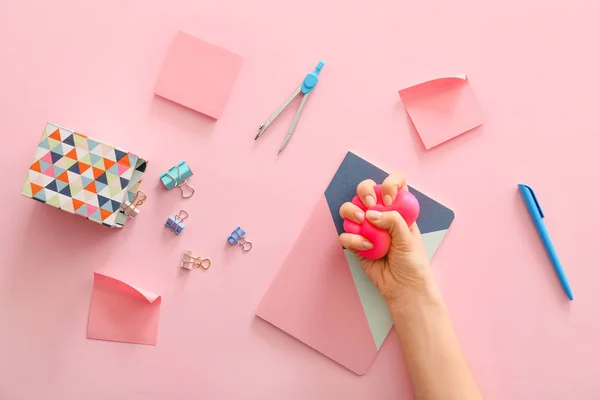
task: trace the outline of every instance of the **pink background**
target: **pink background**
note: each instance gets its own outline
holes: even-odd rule
[[[302,1],[108,0],[102,2],[9,0],[0,3],[0,97],[2,193],[0,244],[0,399],[160,399],[183,398],[232,399],[408,398],[410,390],[396,339],[387,340],[367,376],[359,377],[253,316],[254,310],[347,149],[351,150],[389,170],[404,170],[411,183],[454,209],[457,217],[433,264],[466,356],[487,399],[594,399],[600,391],[597,361],[600,356],[600,337],[597,242],[600,215],[597,211],[600,136],[597,122],[600,61],[597,54],[600,8],[597,1],[485,1],[306,0]],[[139,218],[121,231],[111,231],[18,195],[42,129],[48,120],[136,152],[151,159],[143,187],[149,197]],[[246,57],[225,113],[218,122],[153,96],[152,90],[172,37],[181,29]],[[396,92],[416,77],[466,72],[487,116],[485,126],[425,153]],[[158,347],[86,340],[85,331],[94,271],[109,274],[163,295]],[[281,157],[275,155],[293,115],[287,111],[258,142],[252,141],[258,127],[322,58],[326,64],[292,141]],[[573,287],[575,302],[567,303],[517,190],[520,181],[533,185],[547,215],[546,222]],[[196,171],[191,181],[199,191],[187,202],[161,188],[157,176],[182,158]],[[180,270],[178,263],[185,247],[213,259],[209,272]],[[178,238],[161,226],[167,216],[184,206],[191,213],[185,233]],[[256,245],[248,255],[227,246],[225,237],[239,223]]]

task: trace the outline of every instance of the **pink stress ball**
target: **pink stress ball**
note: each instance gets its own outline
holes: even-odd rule
[[[365,219],[362,224],[358,224],[345,218],[343,226],[345,231],[348,233],[361,235],[370,241],[373,245],[372,249],[364,251],[357,251],[358,254],[365,258],[373,260],[382,258],[388,253],[391,242],[391,238],[388,232],[377,228]],[[396,210],[402,216],[409,226],[415,223],[418,217],[420,209],[419,204],[415,196],[406,190],[399,190],[396,199],[393,204],[389,206],[384,206],[382,197],[381,184],[374,187],[377,198],[377,204],[370,208],[365,207],[360,198],[356,195],[351,202],[356,205],[366,212],[369,209],[383,212]]]

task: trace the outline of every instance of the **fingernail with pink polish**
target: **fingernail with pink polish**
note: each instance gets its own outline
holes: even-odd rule
[[[368,241],[364,240],[362,242],[363,249],[368,250],[372,249],[373,248],[373,244]]]
[[[367,207],[372,207],[376,205],[376,202],[372,195],[367,195],[365,198],[365,202]]]
[[[357,211],[355,214],[356,221],[360,222],[361,224],[364,220],[364,216],[365,217],[363,212],[361,211]]]

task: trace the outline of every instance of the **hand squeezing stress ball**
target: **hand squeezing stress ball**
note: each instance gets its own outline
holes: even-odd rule
[[[340,209],[340,214],[344,220],[345,233],[340,235],[340,242],[344,247],[357,253],[358,258],[366,273],[388,301],[399,294],[393,282],[414,282],[427,270],[429,264],[418,227],[415,223],[419,212],[418,201],[408,191],[405,176],[399,173],[393,173],[386,178],[382,184],[378,185],[372,180],[365,180],[357,186],[357,195],[352,202],[345,202]]]
[[[385,194],[387,201],[384,201],[381,184],[374,187],[376,202],[375,206],[369,206],[363,203],[362,199],[358,195],[353,198],[352,203],[360,208],[362,211],[373,210],[381,212],[388,211],[397,211],[404,219],[409,227],[415,223],[418,217],[420,208],[417,199],[411,193],[406,190],[396,190],[395,199],[393,195],[389,193]],[[349,219],[344,219],[344,230],[348,233],[361,235],[373,245],[372,249],[356,251],[359,255],[365,258],[374,260],[384,257],[389,250],[391,242],[390,234],[385,230],[376,228],[368,219],[361,224]],[[391,190],[388,184],[387,190]]]
[[[481,395],[463,356],[444,303],[434,279],[416,220],[419,213],[418,201],[408,192],[405,177],[398,173],[393,173],[379,186],[372,180],[362,181],[357,188],[357,197],[341,206],[340,211],[346,232],[340,235],[340,243],[347,249],[355,253],[365,273],[385,298],[393,320],[416,399],[427,400],[482,400]]]

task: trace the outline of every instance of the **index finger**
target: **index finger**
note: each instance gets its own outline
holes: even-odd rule
[[[368,208],[375,206],[377,201],[377,196],[374,188],[377,184],[372,179],[368,179],[359,183],[357,187],[357,194],[361,200],[364,205]]]
[[[382,190],[382,194],[384,205],[388,206],[392,204],[396,199],[397,194],[399,189],[407,190],[407,183],[406,178],[403,173],[398,172],[394,172],[387,177],[384,181],[381,186]]]

